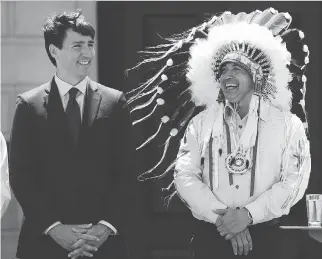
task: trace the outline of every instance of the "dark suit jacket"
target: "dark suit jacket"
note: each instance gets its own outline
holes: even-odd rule
[[[134,149],[131,136],[131,122],[124,95],[119,91],[104,86],[90,80],[90,84],[96,84],[98,90],[94,91],[88,84],[84,102],[85,103],[79,145],[75,147],[67,127],[66,117],[55,80],[51,81],[19,96],[17,102],[12,131],[10,154],[10,183],[14,193],[23,210],[25,218],[21,231],[18,245],[17,256],[24,258],[35,255],[35,251],[40,249],[43,239],[47,238],[43,233],[53,222],[60,221],[64,224],[80,224],[91,223],[95,224],[100,220],[104,220],[114,225],[121,235],[126,231],[126,225],[128,221],[126,209],[135,195],[130,195],[131,185],[135,182],[132,161]],[[47,246],[47,253],[55,253],[55,251],[49,251]]]

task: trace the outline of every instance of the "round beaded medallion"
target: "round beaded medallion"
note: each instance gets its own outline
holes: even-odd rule
[[[228,155],[226,159],[226,167],[229,171],[230,172],[234,174],[243,174],[247,172],[252,167],[252,163],[251,159],[247,158],[243,155],[239,153],[238,153],[234,156],[231,154]]]

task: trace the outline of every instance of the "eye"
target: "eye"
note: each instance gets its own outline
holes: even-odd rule
[[[227,69],[225,65],[224,67],[221,68],[219,72],[220,72],[221,75],[223,73],[226,72]]]
[[[79,44],[75,44],[77,45],[73,45],[73,48],[77,48],[76,49],[81,47],[81,45]]]

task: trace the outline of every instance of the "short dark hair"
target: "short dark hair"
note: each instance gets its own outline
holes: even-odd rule
[[[95,31],[93,27],[87,22],[82,14],[82,10],[78,10],[75,12],[64,12],[59,14],[55,14],[52,16],[47,18],[43,28],[45,44],[46,51],[48,56],[52,63],[56,66],[56,61],[51,55],[49,51],[49,45],[52,44],[61,49],[63,44],[63,42],[66,36],[66,31],[70,29],[84,36],[90,36],[93,40],[95,36]]]

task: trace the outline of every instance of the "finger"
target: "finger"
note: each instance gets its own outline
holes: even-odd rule
[[[78,257],[82,255],[81,254],[82,248],[79,248],[75,250],[68,254],[68,258],[69,257],[73,259]]]
[[[88,224],[77,225],[77,228],[83,228],[88,229],[92,227],[92,223]]]
[[[230,240],[236,235],[231,234],[227,234],[225,237],[226,240]]]
[[[231,241],[232,246],[234,255],[237,255],[237,252],[238,250],[236,238],[232,238]]]
[[[217,227],[218,232],[221,232],[226,230],[226,229],[224,225],[219,226],[221,227]]]
[[[249,252],[249,245],[248,241],[244,232],[241,232],[240,234],[242,241],[244,245],[243,247],[244,249],[244,255],[247,255]]]
[[[82,256],[93,257],[93,254],[85,250],[82,250]]]
[[[72,231],[75,233],[82,233],[83,234],[87,233],[88,230],[87,229],[79,228],[72,228]]]
[[[221,226],[217,228],[218,232],[220,232],[224,230],[224,226],[222,224]]]
[[[250,251],[252,251],[253,247],[252,239],[248,228],[245,229],[245,234],[249,244]]]
[[[79,248],[83,245],[85,244],[85,240],[84,239],[80,239],[76,241],[72,246],[73,249]]]
[[[217,210],[213,210],[213,212],[220,215],[223,215],[229,210],[225,209],[215,209]]]
[[[218,217],[215,223],[216,227],[220,227],[222,224],[222,219],[221,221],[222,217],[223,216],[218,216]]]
[[[217,228],[218,232],[221,233],[222,237],[224,235],[230,234],[233,234],[231,231],[224,226],[220,226],[222,227]]]
[[[77,233],[77,234],[79,238],[79,239],[83,239],[89,241],[99,241],[99,238],[95,236],[87,234],[83,234]]]
[[[240,235],[236,235],[237,244],[238,250],[238,255],[242,255],[243,254],[243,250],[244,246],[241,238]]]
[[[87,244],[85,244],[81,247],[87,251],[91,251],[95,252],[99,250],[94,246]]]
[[[86,251],[82,248],[79,248],[77,249],[72,252],[68,254],[68,257],[71,257],[72,259],[76,259],[76,258],[81,256],[82,258],[82,256],[93,257],[93,253],[92,255],[91,253]]]

